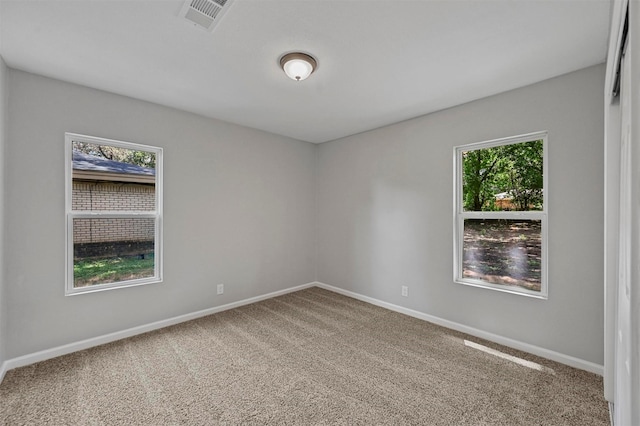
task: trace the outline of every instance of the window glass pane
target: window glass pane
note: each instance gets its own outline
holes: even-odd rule
[[[156,155],[152,152],[135,150],[106,145],[101,145],[74,141],[72,153],[72,210],[139,211],[155,211]]]
[[[462,153],[463,183],[462,205],[464,211],[534,211],[543,209],[543,140],[526,142],[467,151]]]
[[[494,284],[508,286],[514,286],[535,291],[541,291],[542,235],[541,220],[499,219],[464,219],[463,255],[463,277],[475,279]]]
[[[154,268],[155,218],[114,218],[84,219],[74,218],[73,222],[74,254],[74,287],[80,287],[152,277],[154,276]]]

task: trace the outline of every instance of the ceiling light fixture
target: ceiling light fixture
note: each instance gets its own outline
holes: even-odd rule
[[[293,52],[284,55],[280,60],[280,64],[286,75],[292,79],[298,81],[304,80],[312,74],[317,66],[317,62],[314,58],[307,54],[299,52]]]

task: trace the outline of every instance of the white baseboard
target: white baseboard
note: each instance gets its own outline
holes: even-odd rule
[[[7,371],[8,371],[7,362],[5,361],[0,364],[0,383],[2,383],[2,382]]]
[[[227,304],[171,318],[92,338],[25,355],[7,360],[0,367],[0,384],[7,371],[78,351],[130,337],[184,322],[268,299],[315,286],[315,282],[309,283]]]
[[[614,413],[614,407],[615,407],[613,402],[609,402],[608,404],[609,410],[610,426],[615,426]]]
[[[605,368],[601,365],[540,347],[478,329],[407,308],[382,301],[320,282],[315,282],[316,286],[359,300],[432,323],[512,348],[520,350],[576,368],[588,371],[602,376]]]
[[[0,384],[7,371],[16,368],[119,340],[191,320],[297,291],[315,286],[397,312],[500,344],[574,367],[602,375],[604,370],[602,365],[597,364],[536,346],[501,336],[393,304],[319,282],[312,282],[298,286],[195,312],[100,336],[68,344],[7,360],[0,365]]]

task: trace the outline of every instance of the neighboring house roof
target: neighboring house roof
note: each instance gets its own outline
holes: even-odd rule
[[[73,151],[73,179],[111,181],[133,182],[144,183],[155,183],[155,169],[140,166],[128,163],[120,162],[75,151]]]

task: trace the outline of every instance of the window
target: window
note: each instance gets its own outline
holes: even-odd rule
[[[70,295],[158,282],[162,281],[162,148],[68,133],[65,136],[66,179],[66,294]]]
[[[547,205],[546,198],[547,178],[546,153],[547,135],[545,131],[531,134],[455,147],[455,171],[454,282],[547,299]]]

